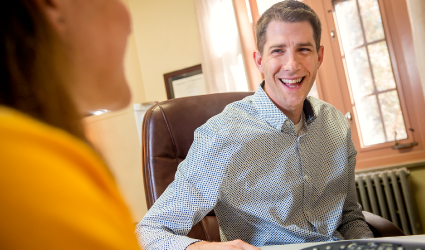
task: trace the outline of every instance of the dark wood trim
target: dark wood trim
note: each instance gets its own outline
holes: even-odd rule
[[[201,63],[197,65],[193,66],[179,70],[167,73],[164,74],[164,80],[168,99],[173,99],[174,97],[174,93],[172,85],[172,81],[180,79],[199,74],[202,74],[202,68]]]

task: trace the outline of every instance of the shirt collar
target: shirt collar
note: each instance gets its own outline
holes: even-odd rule
[[[286,120],[290,120],[270,99],[263,89],[265,81],[263,81],[259,86],[256,91],[253,97],[253,104],[258,113],[260,117],[276,129],[281,130],[282,127]],[[316,117],[314,109],[307,97],[304,101],[303,110],[305,116],[305,120],[308,125]]]
[[[304,101],[303,107],[303,111],[305,116],[305,120],[307,124],[311,123],[316,117],[316,113],[315,109],[312,104],[310,100],[310,97],[307,97]]]

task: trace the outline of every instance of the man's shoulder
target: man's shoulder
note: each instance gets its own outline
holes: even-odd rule
[[[330,104],[322,100],[312,97],[308,97],[308,101],[309,101],[315,113],[316,118],[314,122],[315,126],[314,127],[324,133],[324,131],[330,131],[330,135],[334,136],[339,133],[335,133],[335,129],[341,132],[338,134],[345,135],[346,131],[350,130],[350,125],[343,113],[340,112],[337,108]]]
[[[243,99],[238,101],[233,102],[227,105],[222,112],[212,117],[204,124],[199,129],[206,129],[217,132],[222,132],[230,129],[234,129],[238,127],[243,125],[245,122],[254,120],[256,116],[257,112],[253,104],[252,96],[248,96]]]
[[[308,96],[307,99],[310,103],[316,116],[321,117],[319,116],[331,115],[340,117],[341,115],[343,118],[343,114],[335,107],[329,103],[326,102],[317,98],[310,96]]]

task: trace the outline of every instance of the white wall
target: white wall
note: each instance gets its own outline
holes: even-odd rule
[[[146,101],[162,101],[167,99],[163,74],[173,71],[196,65],[201,63],[201,52],[194,0],[181,0],[177,1],[173,0],[128,0],[133,20],[133,28],[135,35],[143,78]]]

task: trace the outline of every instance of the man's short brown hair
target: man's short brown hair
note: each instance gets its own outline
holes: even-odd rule
[[[271,21],[276,21],[289,22],[291,23],[308,21],[311,25],[313,29],[313,34],[316,45],[317,52],[320,48],[321,30],[321,23],[316,13],[307,5],[301,2],[294,0],[287,0],[275,4],[265,11],[262,15],[258,21],[255,26],[255,30],[256,42],[257,48],[262,56],[263,52],[264,46],[266,42],[266,33],[268,26]]]

